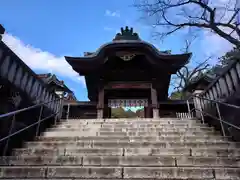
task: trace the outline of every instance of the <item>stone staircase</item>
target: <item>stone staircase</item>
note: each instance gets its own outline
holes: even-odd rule
[[[185,179],[198,180],[235,180],[240,179],[240,147],[239,143],[231,142],[224,138],[212,128],[202,124],[196,120],[191,120],[169,119],[166,118],[162,119],[114,119],[98,120],[94,119],[84,120],[67,120],[55,126],[47,131],[34,142],[27,142],[24,148],[14,150],[13,155],[9,157],[2,157],[0,160],[0,179],[13,179],[17,180],[38,179],[38,180],[49,179],[75,180],[80,179],[97,179],[101,180],[112,179],[121,179],[138,180],[142,179],[179,180]]]

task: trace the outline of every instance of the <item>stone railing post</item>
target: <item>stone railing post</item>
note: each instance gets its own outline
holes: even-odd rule
[[[203,110],[201,106],[201,99],[196,97],[198,96],[202,93],[202,90],[197,90],[193,92],[193,94],[195,97],[193,98],[194,104],[194,108],[196,109],[195,113],[196,111],[196,116],[197,118],[201,118],[201,112],[199,112]]]
[[[2,40],[2,36],[5,32],[5,28],[0,24],[0,42]]]
[[[155,119],[159,118],[159,112],[158,105],[157,96],[157,92],[155,86],[154,88],[152,84],[151,89],[151,100],[152,104],[153,118]]]

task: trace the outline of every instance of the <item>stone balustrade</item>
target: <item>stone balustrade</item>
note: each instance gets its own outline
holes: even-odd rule
[[[199,90],[195,92],[197,97],[194,98],[194,104],[196,111],[196,117],[200,119],[204,122],[206,122],[218,129],[222,132],[222,135],[231,136],[234,140],[239,140],[240,134],[238,129],[232,127],[233,124],[236,128],[240,126],[239,117],[240,113],[239,108],[236,107],[240,105],[239,103],[240,87],[240,61],[237,60],[227,67],[222,74],[218,77],[203,91],[199,91]],[[209,100],[214,100],[226,103],[228,104],[217,103]],[[221,123],[220,119],[225,122]],[[232,106],[226,104],[236,105]]]
[[[10,83],[22,94],[30,98],[34,105],[35,104],[52,101],[46,105],[51,111],[56,113],[58,111],[59,101],[56,99],[60,98],[55,94],[49,91],[42,80],[38,78],[36,74],[8,47],[4,42],[0,41],[0,78],[4,80],[6,80]]]
[[[224,101],[225,100],[229,97],[231,96],[239,89],[240,85],[240,61],[238,60],[237,60],[226,68],[226,69],[222,74],[222,75],[217,78],[209,85],[207,89],[203,90],[205,91],[201,93],[200,96],[207,99]],[[213,104],[206,100],[201,100],[200,103],[202,109],[206,110],[212,107]]]

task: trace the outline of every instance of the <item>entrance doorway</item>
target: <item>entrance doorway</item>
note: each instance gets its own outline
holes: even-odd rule
[[[150,83],[143,83],[137,82],[133,83],[127,82],[122,82],[120,83],[109,83],[102,88],[99,92],[98,101],[98,118],[111,118],[113,113],[112,114],[111,110],[116,111],[119,113],[119,111],[122,112],[123,116],[121,117],[126,117],[126,112],[128,112],[127,114],[131,114],[132,117],[135,112],[134,116],[148,118],[152,118],[154,114],[153,113],[155,106],[152,106],[157,104],[157,97],[156,93],[153,93],[153,89]],[[116,109],[116,108],[120,108],[121,109]]]
[[[108,108],[111,108],[111,111],[110,118],[144,118],[145,116],[145,107],[148,107],[148,100],[146,99],[109,99],[108,102]]]
[[[106,108],[105,106],[104,117],[107,118],[151,118],[153,114],[152,113],[151,108],[149,105],[149,100],[147,99],[108,99],[108,103]]]

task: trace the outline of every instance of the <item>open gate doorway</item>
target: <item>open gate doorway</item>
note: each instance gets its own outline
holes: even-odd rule
[[[108,99],[108,106],[109,112],[108,117],[111,118],[143,118],[147,117],[148,103],[148,99]]]

